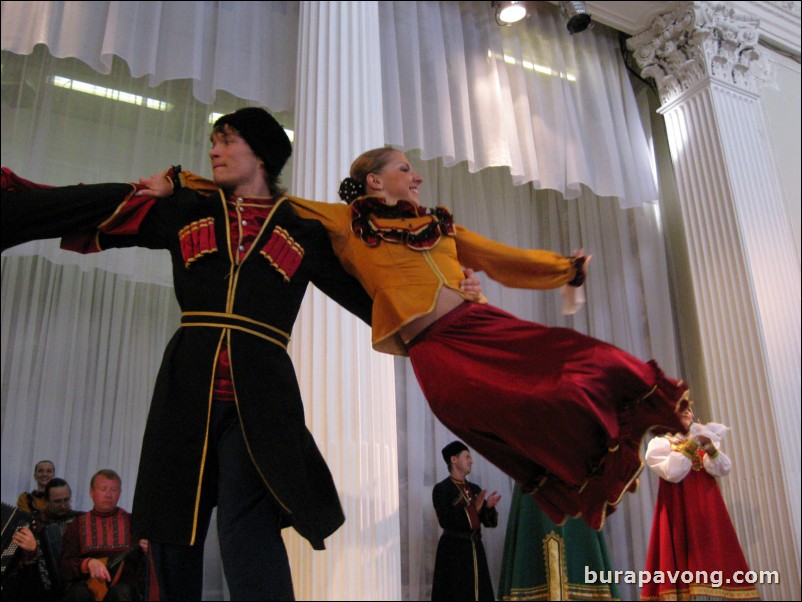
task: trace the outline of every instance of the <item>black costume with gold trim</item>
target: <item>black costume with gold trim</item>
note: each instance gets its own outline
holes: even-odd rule
[[[481,526],[497,527],[498,515],[496,508],[490,508],[484,503],[478,512],[471,508],[482,488],[465,480],[459,484],[449,477],[434,486],[432,496],[439,523],[444,530],[437,547],[432,590],[432,600],[495,600],[484,547],[481,540]]]
[[[183,190],[171,198],[155,202],[134,236],[99,236],[99,246],[140,246],[169,249],[172,257],[176,295],[184,313],[183,324],[168,346],[157,382],[145,433],[133,509],[135,530],[163,543],[190,544],[195,538],[197,505],[204,465],[213,373],[220,344],[226,338],[236,400],[248,451],[264,481],[284,511],[287,521],[317,549],[344,521],[333,479],[304,421],[304,413],[295,373],[286,345],[309,281],[369,323],[372,302],[359,284],[343,270],[332,252],[327,234],[320,224],[299,218],[288,203],[279,200],[245,258],[237,265],[229,245],[228,213],[222,194],[205,198],[190,190]]]
[[[169,250],[172,259],[175,293],[183,313],[182,325],[168,344],[158,376],[145,431],[133,507],[133,529],[142,536],[166,544],[190,545],[196,541],[199,504],[206,458],[214,372],[221,343],[227,343],[237,407],[249,456],[283,512],[283,524],[292,526],[316,548],[345,521],[330,471],[304,423],[304,410],[293,365],[285,348],[309,281],[369,324],[372,302],[358,282],[345,272],[333,254],[327,233],[319,222],[300,218],[285,199],[278,200],[246,255],[237,263],[235,250],[231,249],[229,216],[221,190],[208,197],[186,188],[167,199],[135,198],[132,185],[96,185],[68,188],[70,202],[107,207],[111,199],[118,200],[99,227],[62,241],[62,246],[82,252],[133,246]],[[40,215],[48,215],[47,208],[65,203],[59,189],[26,191],[25,203]],[[74,219],[60,231],[57,225],[48,228],[47,236],[76,233]],[[83,224],[97,223],[95,215],[84,218]]]

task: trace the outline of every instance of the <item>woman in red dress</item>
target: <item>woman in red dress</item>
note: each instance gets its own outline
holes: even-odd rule
[[[715,478],[728,475],[732,467],[730,459],[719,450],[720,440],[729,428],[715,423],[693,423],[693,409],[689,406],[678,414],[688,435],[678,434],[655,438],[650,442],[646,454],[646,463],[660,478],[659,489],[648,553],[646,567],[651,579],[642,589],[641,600],[755,600],[760,598],[753,584],[740,583],[749,569]]]

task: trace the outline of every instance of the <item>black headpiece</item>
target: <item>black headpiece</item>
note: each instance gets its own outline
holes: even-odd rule
[[[453,456],[457,456],[463,451],[470,450],[462,441],[457,440],[452,442],[445,446],[442,450],[442,455],[448,467],[450,468],[450,458]]]
[[[292,147],[289,139],[283,128],[273,116],[263,109],[255,107],[247,107],[221,117],[214,123],[214,129],[218,130],[227,125],[236,130],[242,138],[246,141],[253,151],[264,163],[269,175],[277,178],[292,152]]]

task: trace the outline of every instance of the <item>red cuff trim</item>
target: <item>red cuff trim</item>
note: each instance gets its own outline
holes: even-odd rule
[[[20,177],[8,168],[4,167],[0,170],[0,187],[3,191],[10,190],[49,189],[55,188],[54,186],[39,184]]]
[[[143,185],[132,185],[133,189],[120,204],[111,216],[97,227],[91,231],[63,237],[60,244],[61,249],[87,254],[103,251],[99,241],[99,233],[122,235],[137,234],[144,219],[157,200],[152,197],[140,197],[134,196],[137,190],[143,189]]]
[[[134,190],[120,205],[111,217],[98,226],[98,230],[106,234],[119,235],[129,235],[138,233],[142,223],[150,210],[156,202],[157,198],[144,196],[135,196],[135,192],[145,188],[141,185],[134,185]]]

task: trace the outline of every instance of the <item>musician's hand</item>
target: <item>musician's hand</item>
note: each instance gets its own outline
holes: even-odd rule
[[[149,541],[146,539],[143,539],[139,540],[139,546],[145,554],[147,554],[149,549]]]
[[[107,581],[111,581],[111,576],[105,564],[96,558],[93,558],[88,561],[87,567],[89,571],[90,577],[100,579]]]
[[[12,541],[20,548],[26,551],[31,552],[35,551],[37,547],[37,542],[32,532],[29,527],[21,527],[16,531],[12,537]]]

